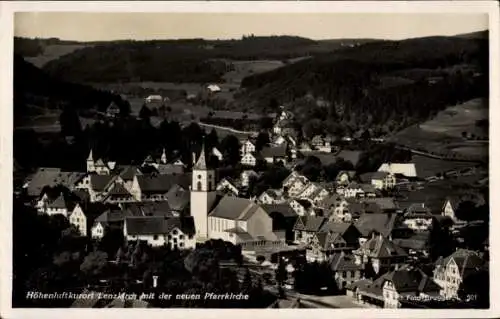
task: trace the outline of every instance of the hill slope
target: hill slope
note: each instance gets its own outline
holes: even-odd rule
[[[237,101],[240,105],[257,107],[281,104],[287,104],[290,109],[299,115],[299,123],[306,127],[310,134],[321,133],[325,128],[335,134],[354,133],[360,130],[370,129],[371,133],[378,134],[392,132],[426,119],[445,107],[463,102],[472,98],[488,96],[488,40],[448,37],[430,37],[397,41],[378,41],[325,54],[268,72],[254,75],[243,79],[242,86],[247,91],[240,95]]]
[[[231,60],[283,60],[329,52],[343,47],[372,41],[368,39],[354,40],[338,40],[316,41],[300,37],[288,36],[255,37],[251,36],[238,40],[208,40],[198,39],[176,40],[128,41],[120,41],[96,43],[84,48],[50,61],[42,68],[52,75],[77,83],[102,82],[136,82],[145,81],[168,82],[222,82],[224,74],[232,69]]]

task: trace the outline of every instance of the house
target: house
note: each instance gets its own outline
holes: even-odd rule
[[[320,230],[324,224],[328,221],[327,218],[316,216],[299,216],[297,219],[293,229],[295,234],[295,243],[309,245],[314,237]]]
[[[326,210],[328,217],[331,221],[344,222],[350,222],[352,219],[349,213],[349,207],[350,203],[343,197],[337,194],[332,194],[334,195],[328,197],[321,202],[320,206]]]
[[[247,153],[241,157],[241,163],[242,165],[254,167],[256,165],[257,161],[257,157],[251,153]]]
[[[404,250],[393,242],[381,234],[377,235],[374,234],[371,239],[360,245],[360,248],[353,251],[357,264],[363,264],[370,263],[375,273],[380,274],[388,270],[392,267],[399,268],[399,266],[405,263],[408,256]]]
[[[115,209],[111,210],[108,210],[104,212],[99,216],[95,220],[91,228],[91,239],[100,239],[104,236],[108,229],[117,229],[122,230],[126,217],[133,216],[133,214],[130,210]]]
[[[448,196],[446,199],[442,209],[442,215],[451,218],[451,219],[455,224],[459,224],[463,221],[461,221],[456,217],[455,213],[461,201],[458,197],[454,196]]]
[[[151,103],[155,102],[158,103],[162,103],[164,100],[162,96],[160,95],[151,95],[147,97],[146,96],[145,102],[147,103]]]
[[[72,211],[69,213],[69,217],[68,219],[71,225],[74,225],[78,230],[82,237],[83,236],[87,236],[87,219],[80,205],[76,204]]]
[[[221,88],[218,85],[214,84],[208,84],[206,88],[209,93],[216,93],[221,92]]]
[[[89,184],[87,188],[89,193],[91,202],[97,202],[101,201],[106,197],[108,192],[110,191],[118,177],[113,175],[98,175],[92,174],[94,175],[90,175]]]
[[[289,197],[295,197],[299,195],[306,186],[310,183],[308,179],[304,176],[295,171],[294,171],[282,182],[284,192],[286,192],[287,193]]]
[[[106,115],[109,117],[113,118],[118,116],[120,112],[120,108],[113,100],[106,110]]]
[[[236,183],[229,178],[225,178],[221,180],[220,180],[216,188],[217,191],[224,191],[234,195],[234,196],[238,196],[239,194],[239,189]]]
[[[272,189],[269,189],[265,191],[258,197],[258,202],[262,204],[276,204],[285,202],[286,199],[283,197],[283,193],[281,191]]]
[[[221,239],[232,243],[241,245],[243,250],[254,250],[259,247],[266,246],[283,246],[285,242],[285,231],[277,232],[273,230],[273,220],[261,206],[251,200],[237,197],[225,196],[217,203],[215,207],[208,215],[208,230],[209,238],[214,239]]]
[[[185,169],[183,165],[165,164],[160,163],[157,167],[158,174],[163,175],[178,175],[183,174],[185,173]]]
[[[382,308],[401,308],[404,301],[419,300],[423,300],[432,298],[437,299],[439,287],[433,280],[420,269],[409,265],[405,265],[400,268],[386,273],[373,281],[365,279],[355,282],[349,286],[348,295],[352,296],[359,302],[363,304],[370,304]]]
[[[419,232],[424,231],[428,231],[431,227],[433,219],[433,215],[430,210],[423,204],[415,204],[410,206],[403,215],[403,224],[409,228],[415,231]]]
[[[412,235],[412,236],[405,238],[396,238],[393,240],[395,244],[404,249],[408,254],[410,258],[417,261],[421,261],[426,260],[429,256],[429,243],[430,237],[429,239],[430,232],[421,232]]]
[[[311,261],[326,261],[330,255],[336,252],[349,252],[359,247],[359,241],[360,233],[352,223],[338,223],[326,221],[321,227],[312,237],[308,245],[308,248],[306,254],[307,259]]]
[[[331,255],[327,261],[333,274],[338,287],[340,290],[344,290],[346,286],[350,285],[354,282],[359,280],[363,278],[363,267],[355,263],[354,257],[350,254],[341,251],[335,253]]]
[[[295,224],[296,220],[298,216],[288,203],[281,203],[279,204],[262,204],[261,206],[268,214],[272,218],[273,222],[273,231],[285,231],[287,241],[294,241],[294,235],[293,228]]]
[[[44,206],[44,213],[50,216],[58,215],[59,214],[65,216],[63,217],[68,217],[68,204],[62,192],[56,198],[51,200],[52,199],[48,198]]]
[[[382,236],[391,239],[394,228],[395,230],[397,219],[397,214],[374,213],[363,213],[360,217],[355,223],[355,225],[362,235],[362,240],[359,242],[362,243],[371,238],[373,233],[381,234]]]
[[[332,149],[332,138],[329,136],[324,137],[319,135],[316,136],[315,135],[311,141],[311,145],[317,150],[321,152],[331,153]]]
[[[131,194],[129,190],[127,190],[123,183],[115,182],[111,188],[107,193],[103,199],[102,201],[108,203],[113,203],[132,202],[136,201],[136,198]]]
[[[394,175],[398,174],[402,175],[406,177],[417,177],[417,173],[416,166],[414,163],[384,163],[379,167],[378,171],[381,172],[385,172],[390,173]]]
[[[335,179],[336,183],[342,185],[347,185],[350,183],[355,181],[356,173],[356,171],[340,171],[337,175]]]
[[[280,162],[285,163],[287,160],[287,146],[285,145],[279,145],[281,146],[277,146],[263,147],[263,148],[260,153],[261,157],[268,163],[276,163]]]
[[[293,199],[290,201],[290,205],[295,212],[298,216],[303,216],[307,215],[307,213],[312,206],[312,204],[309,200],[305,199]]]
[[[363,176],[362,181],[364,182],[371,183],[375,188],[376,189],[380,190],[391,189],[395,187],[396,183],[396,179],[395,175],[389,172],[382,172],[378,172],[368,173]]]
[[[251,179],[254,178],[258,178],[259,176],[259,174],[252,170],[244,170],[240,175],[240,180],[242,187],[248,187]]]
[[[340,195],[342,195],[346,198],[351,198],[364,197],[365,193],[362,186],[356,182],[352,182],[344,188],[343,189],[343,194]]]
[[[304,152],[312,152],[313,150],[312,145],[310,145],[310,144],[306,142],[302,142],[299,146],[299,151]]]
[[[91,149],[87,158],[86,163],[87,169],[87,173],[96,173],[100,175],[109,175],[111,170],[104,162],[102,158],[95,158],[94,153],[93,155],[93,150]]]
[[[191,174],[177,175],[170,174],[168,175],[150,174],[148,175],[139,175],[134,177],[133,185],[130,191],[139,201],[160,201],[165,200],[167,192],[175,185],[179,185],[186,189],[190,186]],[[215,188],[215,185],[211,186]]]
[[[458,290],[461,284],[467,276],[479,270],[483,263],[483,261],[477,252],[464,249],[459,249],[446,258],[440,257],[436,262],[433,276],[435,281],[441,288],[440,293],[441,296],[447,299],[458,298]]]
[[[241,156],[245,156],[246,154],[253,153],[256,151],[256,145],[254,140],[249,138],[241,142],[240,150],[240,154]]]
[[[318,183],[310,183],[295,197],[302,199],[307,199],[311,201],[312,203],[316,204],[320,202],[329,195],[329,192],[325,189]]]
[[[171,249],[187,249],[194,248],[196,243],[194,236],[195,232],[193,219],[191,216],[187,217],[175,217],[169,218],[153,216],[141,217],[127,217],[125,220],[123,232],[125,238],[129,241],[145,241],[149,244],[155,247],[169,245]]]
[[[185,188],[180,185],[176,184],[170,188],[165,197],[167,202],[170,207],[172,213],[176,216],[182,216],[186,213],[190,203],[190,194],[189,190]]]
[[[395,198],[391,197],[379,197],[375,198],[371,197],[362,199],[362,202],[366,204],[365,211],[384,213],[395,213],[401,210],[399,206],[398,202],[396,202]],[[370,206],[371,203],[374,206]]]

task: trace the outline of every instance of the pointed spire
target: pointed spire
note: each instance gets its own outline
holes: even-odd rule
[[[194,167],[194,169],[201,170],[206,170],[207,168],[205,154],[205,145],[203,141],[201,152],[197,162],[196,163]]]
[[[90,151],[89,156],[88,155],[87,161],[92,161],[94,160],[93,155],[93,151],[91,147]]]
[[[163,148],[162,155],[161,154],[161,159],[160,159],[163,164],[166,164],[167,162],[167,160],[165,148]]]

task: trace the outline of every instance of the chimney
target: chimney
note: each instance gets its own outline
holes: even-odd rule
[[[156,288],[157,287],[157,283],[158,277],[159,276],[155,275],[151,278],[153,278],[153,288]]]

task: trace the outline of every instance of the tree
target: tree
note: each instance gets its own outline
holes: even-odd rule
[[[99,276],[103,271],[106,266],[107,262],[108,254],[104,252],[100,251],[95,251],[97,252],[92,252],[86,256],[83,262],[80,267],[80,270],[88,276],[93,277]]]
[[[59,120],[61,127],[61,133],[65,136],[79,136],[82,132],[82,128],[81,124],[80,119],[76,111],[76,109],[70,106],[66,106],[60,115]]]
[[[280,286],[281,287],[286,280],[287,278],[287,272],[285,263],[283,259],[279,259],[278,264],[278,266],[275,273],[275,279],[279,287]]]
[[[269,145],[271,141],[270,140],[269,134],[266,132],[260,132],[257,137],[256,141],[256,145],[255,147],[257,152],[261,151],[263,148],[264,147]]]
[[[210,133],[206,136],[205,140],[205,144],[208,150],[210,150],[214,147],[217,147],[219,142],[218,137],[217,131],[213,128]]]
[[[99,243],[99,250],[100,250],[106,253],[110,256],[114,256],[118,249],[120,249],[124,245],[125,239],[122,231],[118,229],[107,229],[103,237]]]
[[[370,279],[372,280],[376,278],[377,275],[374,268],[373,269],[372,260],[369,258],[367,262],[364,264],[363,269],[363,273],[365,278]]]
[[[455,212],[455,215],[457,219],[464,221],[471,221],[476,220],[477,216],[476,217],[476,213],[478,210],[475,203],[471,201],[464,201],[460,202]]]
[[[313,181],[317,181],[319,178],[321,174],[322,170],[322,164],[320,159],[314,156],[308,156],[305,160],[304,165],[300,168],[300,172],[310,180]]]
[[[244,276],[241,287],[241,292],[244,293],[249,294],[252,290],[252,278],[250,272],[248,268],[246,268]]]
[[[222,151],[224,154],[224,162],[229,165],[236,165],[240,160],[240,144],[238,138],[237,138],[233,135],[228,135],[222,139],[221,144]]]
[[[444,257],[449,255],[453,252],[455,248],[455,244],[450,230],[451,224],[451,220],[446,220],[440,223],[435,219],[433,219],[430,231],[429,238],[429,254],[432,261],[436,260],[440,257]]]

